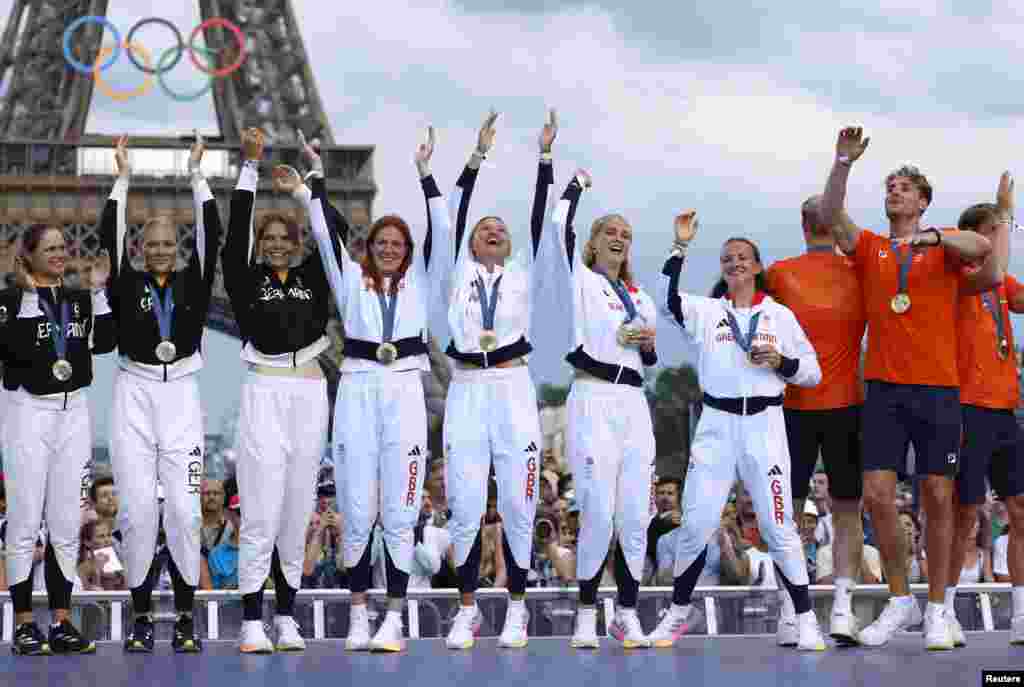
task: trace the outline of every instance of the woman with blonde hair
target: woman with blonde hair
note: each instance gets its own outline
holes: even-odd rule
[[[553,214],[553,228],[543,240],[544,259],[553,261],[562,288],[572,294],[572,350],[566,358],[576,371],[567,403],[567,451],[580,511],[580,529],[577,547],[577,576],[580,592],[576,629],[570,644],[577,648],[597,648],[596,599],[604,563],[614,536],[614,566],[619,606],[608,631],[627,648],[650,647],[636,612],[639,584],[643,574],[648,525],[654,513],[654,474],[655,442],[649,408],[643,388],[642,368],[656,364],[655,339],[656,308],[652,299],[638,286],[629,264],[634,230],[625,218],[617,214],[603,215],[593,223],[589,238],[581,251],[575,251],[574,214],[583,191],[592,185],[589,175],[581,170],[575,174]]]

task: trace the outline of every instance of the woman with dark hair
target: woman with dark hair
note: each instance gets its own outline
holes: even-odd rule
[[[243,596],[244,616],[239,650],[246,654],[304,650],[305,644],[293,615],[295,594],[301,584],[306,529],[311,515],[308,500],[315,488],[318,468],[325,444],[329,413],[326,381],[317,357],[330,347],[326,331],[329,314],[330,288],[317,250],[304,257],[298,223],[280,213],[266,213],[255,223],[255,201],[265,137],[259,129],[248,129],[240,136],[245,160],[232,198],[229,230],[222,258],[225,286],[245,343],[241,355],[249,368],[241,393],[239,428],[237,435],[237,476],[240,501],[251,505],[242,516],[237,580]],[[274,576],[276,642],[267,639],[262,621],[263,588],[269,573]],[[343,241],[348,226],[339,213]],[[339,243],[332,231],[331,243]]]
[[[6,576],[14,608],[15,632],[11,651],[20,655],[94,652],[95,644],[84,639],[70,621],[70,598],[77,573],[80,521],[79,501],[82,478],[87,477],[93,441],[87,391],[93,379],[92,355],[112,352],[116,342],[114,322],[104,289],[110,270],[110,255],[103,255],[93,266],[88,290],[68,289],[63,282],[67,258],[65,236],[59,228],[35,224],[24,233],[16,263],[16,286],[0,291],[0,360],[7,397],[2,437],[7,504],[6,539]],[[44,557],[45,579],[53,623],[45,636],[32,619],[33,557],[41,520],[46,522],[48,533]]]
[[[343,521],[343,553],[352,592],[350,629],[345,648],[352,650],[402,651],[405,646],[401,613],[407,591],[427,455],[426,408],[421,373],[430,370],[427,355],[427,315],[432,293],[438,291],[442,268],[448,265],[443,255],[432,255],[432,248],[444,249],[445,241],[431,241],[432,229],[447,237],[451,228],[447,208],[434,180],[429,174],[420,179],[428,199],[429,219],[425,233],[414,239],[407,223],[396,215],[384,215],[372,225],[367,240],[367,254],[362,263],[354,261],[343,244],[336,259],[326,212],[326,191],[323,164],[318,154],[302,141],[310,167],[311,194],[293,169],[278,167],[274,172],[280,188],[290,191],[308,208],[314,234],[346,335],[341,381],[336,402],[333,439],[335,468],[340,472],[339,504]],[[389,603],[387,615],[374,637],[370,638],[366,596],[371,580],[371,532],[379,514],[382,527]],[[434,136],[431,129],[431,143],[420,146],[416,156],[419,166],[429,159]]]
[[[643,574],[648,526],[654,514],[655,442],[649,407],[643,389],[642,369],[658,362],[655,347],[656,310],[652,299],[641,289],[632,272],[630,262],[633,230],[626,218],[614,213],[597,218],[581,251],[577,250],[573,219],[582,192],[592,184],[589,175],[580,169],[574,176],[552,215],[554,228],[542,242],[542,261],[555,266],[561,288],[572,295],[571,350],[566,359],[575,369],[575,376],[567,402],[567,452],[580,511],[576,577],[580,587],[576,629],[570,644],[577,648],[599,648],[596,627],[597,591],[611,546],[618,594],[618,608],[608,630],[626,648],[650,647],[637,615],[638,590]]]
[[[687,249],[697,230],[696,212],[690,211],[676,217],[674,248],[664,266],[662,309],[687,337],[701,348],[699,374],[704,392],[702,413],[693,444],[684,490],[682,523],[676,543],[673,604],[650,637],[656,647],[668,647],[699,623],[701,612],[690,604],[692,592],[705,565],[710,540],[737,474],[750,495],[761,538],[792,601],[798,630],[797,647],[803,650],[825,650],[825,644],[809,601],[807,564],[792,510],[789,453],[782,409],[783,392],[787,383],[812,387],[821,380],[821,370],[814,350],[792,311],[765,294],[761,259],[757,247],[746,238],[729,238],[723,245],[720,256],[721,278],[708,299],[681,292],[679,280]]]
[[[546,197],[552,178],[550,155],[540,161],[531,222],[531,245],[513,259],[510,232],[501,217],[482,217],[468,233],[465,220],[480,165],[494,141],[496,113],[492,112],[481,128],[476,146],[459,180],[451,201],[456,213],[454,276],[447,318],[452,337],[447,353],[456,363],[445,403],[444,443],[447,448],[446,480],[452,517],[449,523],[462,602],[446,641],[450,649],[471,649],[484,618],[474,598],[486,545],[480,526],[487,506],[489,478],[492,462],[496,480],[497,509],[501,517],[501,547],[506,567],[510,599],[499,646],[519,649],[527,644],[528,615],[524,599],[531,554],[534,517],[540,491],[540,431],[536,394],[526,361],[533,348],[530,342],[532,305],[537,300],[538,272],[534,266],[546,210]],[[542,153],[549,150],[557,132],[553,119],[540,134]],[[429,175],[424,165],[420,176]]]
[[[193,193],[194,249],[185,269],[177,270],[179,230],[173,218],[159,214],[145,222],[142,229],[143,270],[133,267],[128,243],[127,198],[131,172],[126,136],[118,140],[115,153],[118,176],[101,216],[101,244],[112,256],[111,305],[117,321],[119,362],[111,413],[110,436],[111,463],[119,492],[126,576],[132,595],[133,622],[123,645],[128,652],[152,653],[154,646],[154,627],[150,613],[154,579],[150,575],[159,529],[158,486],[162,486],[166,497],[164,521],[177,620],[171,644],[177,653],[199,653],[202,647],[193,622],[194,593],[199,581],[201,541],[200,483],[203,472],[204,434],[198,375],[204,364],[201,348],[214,280],[221,230],[217,204],[200,169],[204,145],[197,132],[188,160],[188,172]]]

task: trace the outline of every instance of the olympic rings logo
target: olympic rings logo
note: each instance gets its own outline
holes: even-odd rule
[[[247,56],[245,36],[238,26],[226,19],[218,17],[207,19],[192,30],[187,45],[176,25],[164,19],[155,17],[144,18],[133,25],[123,42],[120,32],[106,17],[97,15],[85,15],[72,22],[64,31],[62,44],[65,61],[76,71],[92,76],[100,92],[115,100],[123,101],[146,94],[152,89],[154,75],[165,93],[172,99],[184,102],[196,100],[206,94],[212,87],[214,78],[222,78],[230,75],[239,69],[245,61]],[[81,63],[72,53],[72,37],[77,29],[87,23],[94,23],[110,30],[114,38],[114,45],[102,47],[96,63],[91,66]],[[211,68],[213,59],[219,52],[195,45],[196,39],[206,29],[218,26],[227,29],[232,35],[237,45],[237,55],[232,63],[218,69]],[[164,75],[176,67],[186,51],[194,66],[209,77],[204,87],[193,93],[176,93],[164,81]],[[130,91],[115,91],[103,80],[101,73],[112,66],[120,56],[123,48],[133,65],[145,74],[144,82],[138,87]],[[140,28],[149,24],[159,24],[169,29],[174,35],[176,43],[159,55],[154,68],[151,53],[137,41],[132,38]],[[208,61],[207,65],[201,62],[198,53],[203,53]],[[142,65],[136,58],[136,53],[142,56]]]

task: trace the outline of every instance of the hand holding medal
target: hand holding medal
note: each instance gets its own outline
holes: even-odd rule
[[[750,364],[756,367],[765,367],[773,369],[778,369],[781,365],[782,361],[782,357],[778,350],[774,347],[766,344],[752,346],[748,354],[748,360]]]

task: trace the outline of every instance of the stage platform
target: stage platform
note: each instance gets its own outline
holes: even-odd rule
[[[731,685],[841,687],[863,687],[888,684],[941,686],[950,685],[981,685],[982,669],[1024,669],[1024,647],[1010,647],[1007,632],[969,633],[968,647],[950,652],[925,652],[920,633],[904,634],[882,649],[836,649],[812,654],[776,647],[773,636],[686,637],[674,649],[626,650],[605,639],[599,651],[571,650],[567,638],[533,639],[525,650],[502,650],[493,639],[479,640],[475,649],[467,652],[449,651],[439,639],[411,640],[405,654],[345,653],[341,641],[311,641],[304,653],[257,656],[239,654],[234,641],[208,641],[203,655],[174,655],[168,642],[159,642],[154,655],[125,654],[117,643],[103,641],[94,656],[14,657],[6,644],[0,646],[0,683],[22,687],[54,687],[68,685],[125,685],[141,687],[231,685],[250,687],[369,685],[376,687],[491,685],[618,687],[629,684],[656,687],[682,684],[727,687]]]

